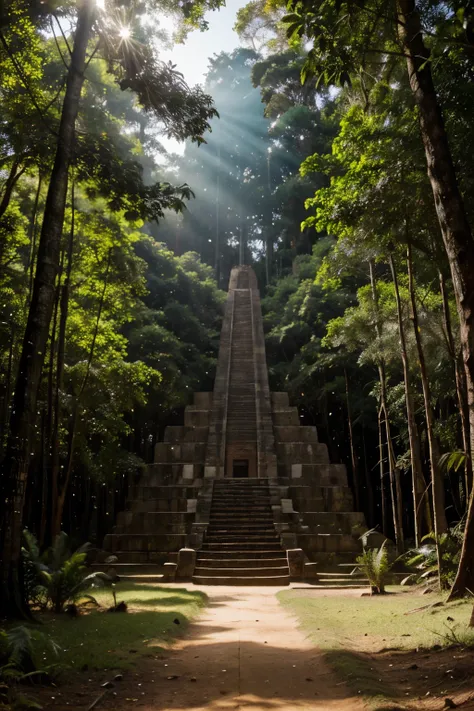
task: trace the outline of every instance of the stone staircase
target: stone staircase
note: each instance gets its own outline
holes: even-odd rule
[[[226,431],[228,445],[237,442],[257,442],[257,422],[254,361],[252,331],[250,291],[236,290],[233,317],[233,337],[231,347],[231,364],[228,394],[227,427]]]
[[[216,480],[214,484],[209,523],[202,547],[198,552],[193,582],[197,584],[232,585],[288,585],[290,581],[287,558],[274,527],[268,480],[263,478],[256,479],[230,479]]]

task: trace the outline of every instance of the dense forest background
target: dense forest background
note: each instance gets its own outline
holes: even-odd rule
[[[315,424],[334,461],[346,462],[357,509],[396,543],[400,551],[434,529],[438,536],[465,519],[472,486],[471,445],[470,317],[468,273],[460,268],[471,263],[470,241],[461,239],[472,221],[473,151],[472,18],[463,4],[430,2],[409,12],[421,22],[427,63],[417,67],[418,89],[404,62],[412,50],[400,29],[404,2],[392,16],[383,3],[315,3],[314,16],[296,1],[289,16],[282,4],[253,0],[238,12],[236,26],[242,47],[210,58],[204,88],[189,88],[175,67],[160,60],[157,48],[170,40],[154,18],[158,8],[179,16],[182,37],[192,25],[204,29],[204,12],[218,3],[111,5],[109,15],[66,6],[57,8],[16,0],[7,5],[0,31],[0,444],[2,448],[2,522],[31,528],[45,547],[62,528],[79,540],[101,540],[123,500],[129,475],[151,460],[153,445],[166,423],[177,422],[193,391],[212,388],[224,292],[232,265],[252,264],[261,286],[271,389],[288,391],[304,422]],[[446,130],[448,142],[429,147],[429,98],[433,123]],[[184,154],[169,154],[161,143],[163,134],[186,141]],[[353,8],[352,26],[336,21],[345,6]],[[1,545],[15,554],[16,546],[4,532]],[[435,171],[437,150],[444,149],[443,170]]]

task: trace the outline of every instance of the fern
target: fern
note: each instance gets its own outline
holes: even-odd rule
[[[406,566],[414,571],[406,578],[406,582],[423,584],[427,585],[438,584],[438,560],[435,533],[429,533],[422,538],[422,546],[407,552],[404,557]],[[449,588],[454,581],[459,561],[463,532],[463,523],[440,535],[438,539],[441,555],[441,583],[443,588]]]
[[[84,591],[95,585],[102,585],[106,582],[111,582],[111,578],[103,573],[87,574],[86,558],[90,544],[84,544],[74,552],[70,551],[68,535],[62,531],[56,538],[52,547],[45,556],[40,556],[36,541],[32,535],[25,536],[26,544],[24,551],[24,556],[35,569],[40,588],[43,592],[48,605],[57,613],[62,612],[66,604],[77,600]]]
[[[385,586],[387,575],[390,570],[391,566],[389,562],[385,540],[379,549],[364,549],[362,555],[357,558],[357,563],[368,579],[373,593],[382,594],[385,592]]]

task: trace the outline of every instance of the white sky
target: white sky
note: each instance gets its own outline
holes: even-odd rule
[[[206,18],[209,23],[209,30],[203,33],[196,31],[190,33],[184,45],[175,45],[170,51],[161,51],[161,57],[166,60],[171,60],[183,74],[188,85],[193,86],[197,84],[203,84],[208,67],[208,59],[221,51],[232,52],[239,44],[239,39],[233,29],[236,19],[237,10],[245,5],[248,0],[227,0],[225,7],[207,14]],[[161,141],[170,152],[183,153],[185,144],[162,137]]]
[[[205,32],[193,31],[188,37],[184,45],[177,45],[170,51],[162,53],[163,58],[170,59],[184,75],[188,84],[192,86],[198,83],[202,83],[208,67],[208,58],[222,51],[230,52],[239,45],[239,38],[232,28],[235,23],[237,10],[246,4],[246,0],[227,0],[226,6],[218,10],[207,13],[206,18],[209,23],[209,30]]]

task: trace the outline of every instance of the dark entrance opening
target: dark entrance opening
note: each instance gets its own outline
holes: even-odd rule
[[[249,460],[233,460],[233,478],[248,478],[249,474]]]

